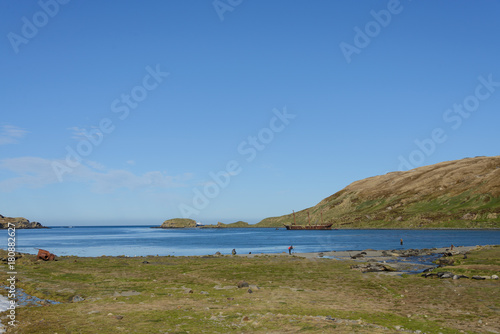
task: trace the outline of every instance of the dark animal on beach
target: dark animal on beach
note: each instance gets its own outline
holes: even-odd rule
[[[352,259],[356,259],[359,258],[364,257],[365,254],[366,256],[366,252],[361,252],[363,253],[359,253],[353,256],[352,257],[349,253],[349,255]]]

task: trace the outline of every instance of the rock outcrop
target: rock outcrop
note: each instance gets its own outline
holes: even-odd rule
[[[14,224],[15,229],[26,229],[43,228],[47,228],[38,222],[31,222],[27,219],[22,217],[5,217],[2,215],[0,215],[0,229],[6,229],[13,226],[8,224]]]
[[[174,219],[167,220],[163,222],[160,228],[192,228],[196,227],[196,221],[191,219],[178,218],[174,218]]]

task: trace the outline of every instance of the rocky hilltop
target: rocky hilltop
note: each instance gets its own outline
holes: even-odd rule
[[[196,227],[196,221],[191,219],[183,218],[175,218],[173,219],[165,220],[160,227],[161,228],[192,228]]]
[[[226,224],[219,222],[218,223],[217,227],[230,228],[245,228],[252,227],[249,223],[242,221],[237,221],[237,222]]]
[[[500,156],[495,157],[480,157],[444,162],[403,172],[394,172],[364,179],[353,183],[342,190],[323,200],[314,207],[297,212],[296,217],[297,224],[307,224],[309,211],[312,224],[321,222],[321,215],[324,222],[334,222],[333,228],[500,228]],[[293,215],[267,218],[258,223],[255,227],[280,227],[293,221]]]
[[[0,229],[6,229],[9,227],[9,223],[11,223],[15,224],[15,228],[18,229],[26,229],[43,228],[47,228],[43,226],[38,222],[31,222],[27,219],[22,217],[5,217],[2,215],[0,215]]]
[[[254,226],[249,224],[249,223],[242,221],[238,221],[236,222],[227,224],[220,222],[219,222],[215,225],[204,225],[203,228],[247,228],[252,227]]]

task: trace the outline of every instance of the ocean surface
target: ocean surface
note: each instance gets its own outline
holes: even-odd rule
[[[114,256],[123,255],[128,256],[165,255],[182,256],[207,255],[217,253],[230,254],[233,248],[239,253],[276,253],[287,252],[288,246],[293,245],[295,252],[315,252],[341,250],[430,248],[437,247],[486,245],[500,244],[500,230],[349,230],[289,231],[283,228],[233,228],[217,229],[213,228],[173,229],[159,229],[148,226],[77,226],[73,227],[54,227],[47,229],[16,230],[16,251],[34,254],[40,249],[44,249],[59,256],[70,255],[94,257],[103,255]],[[7,249],[7,229],[0,236],[0,248]],[[405,242],[400,246],[400,238]]]

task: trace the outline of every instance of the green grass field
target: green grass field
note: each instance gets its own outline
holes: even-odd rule
[[[62,257],[53,262],[36,261],[34,256],[26,255],[17,260],[17,286],[34,296],[61,302],[61,304],[16,309],[17,327],[8,326],[8,333],[265,333],[400,333],[401,328],[429,333],[481,333],[500,332],[500,280],[477,280],[426,279],[417,275],[392,276],[374,273],[362,273],[350,269],[351,262],[328,259],[305,259],[298,256],[263,255],[253,258],[234,256],[208,257],[102,257],[94,258]],[[500,246],[473,251],[466,259],[457,258],[453,271],[490,275],[500,269]],[[237,283],[242,280],[248,282],[250,287],[238,288]],[[73,297],[78,295],[86,300],[72,303]]]

